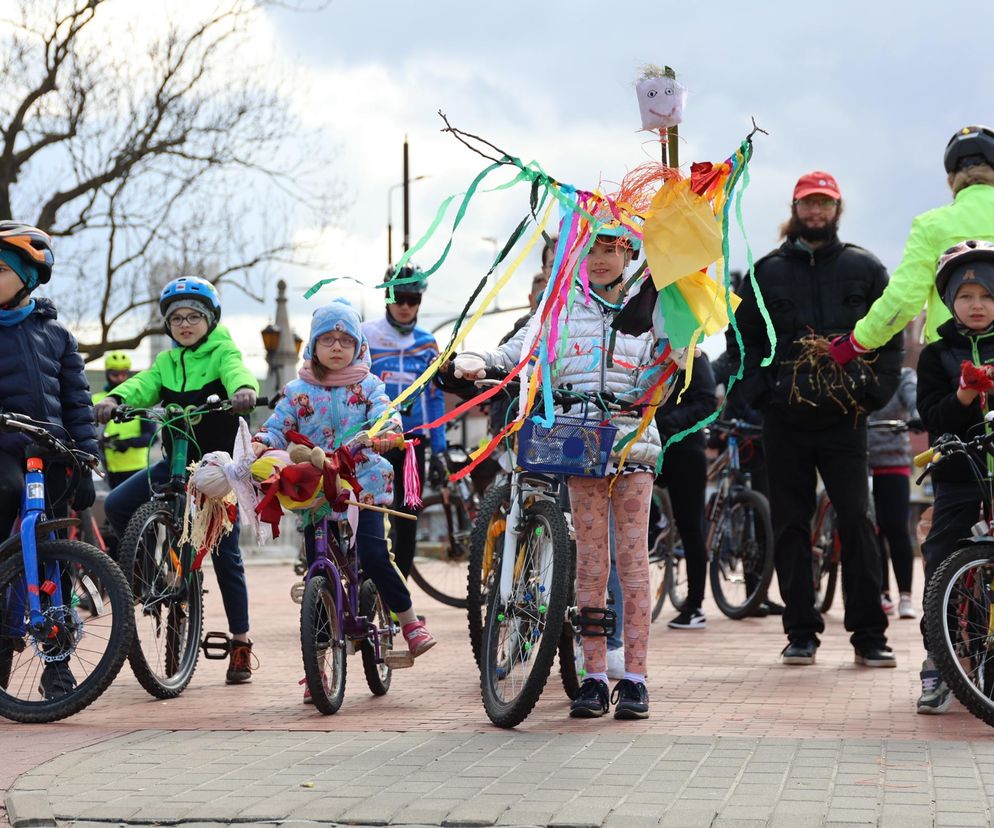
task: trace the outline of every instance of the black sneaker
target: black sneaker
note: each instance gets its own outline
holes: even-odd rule
[[[815,663],[815,653],[818,645],[816,641],[812,640],[801,640],[803,641],[790,642],[784,649],[781,654],[781,663],[788,665],[810,665]]]
[[[871,667],[878,667],[891,668],[897,666],[896,658],[891,648],[885,646],[863,648],[855,650],[854,659],[856,664]]]
[[[614,719],[644,719],[649,717],[647,685],[622,678],[615,686],[611,698],[612,703],[616,703]]]
[[[668,622],[667,627],[675,629],[705,629],[707,625],[706,616],[700,608],[690,609],[685,608],[674,618]]]
[[[50,701],[63,697],[75,688],[77,683],[66,661],[53,661],[46,664],[42,673],[38,690],[45,700]]]
[[[609,710],[608,685],[598,679],[588,678],[583,681],[576,698],[572,701],[570,709],[570,717],[577,718],[596,718],[604,715]]]

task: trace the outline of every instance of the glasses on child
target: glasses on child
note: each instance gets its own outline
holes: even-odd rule
[[[343,349],[354,347],[355,341],[352,337],[344,334],[323,334],[317,338],[317,343],[325,347],[330,347],[337,346]]]
[[[395,304],[401,305],[414,306],[420,305],[422,298],[420,294],[395,294],[394,300]]]
[[[192,313],[186,315],[176,314],[169,317],[167,321],[170,327],[179,327],[183,325],[194,326],[200,322],[207,320],[204,315],[197,313]]]

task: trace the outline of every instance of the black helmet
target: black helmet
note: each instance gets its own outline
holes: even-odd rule
[[[423,277],[421,267],[411,264],[407,264],[398,269],[393,267],[387,268],[384,278],[386,289],[393,287],[394,292],[407,293],[424,293],[428,284]],[[415,281],[407,282],[394,286],[390,283],[407,278],[416,277]]]
[[[954,134],[947,145],[944,156],[944,165],[947,173],[953,173],[962,167],[982,163],[994,168],[994,131],[987,127],[977,125],[963,127]]]

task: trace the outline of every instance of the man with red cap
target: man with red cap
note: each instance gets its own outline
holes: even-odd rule
[[[843,200],[834,176],[817,170],[802,176],[795,185],[789,220],[782,226],[783,243],[755,264],[755,281],[770,316],[776,339],[771,363],[762,364],[770,349],[770,336],[751,283],[746,279],[736,316],[744,347],[744,371],[741,388],[744,400],[763,413],[763,444],[766,457],[777,574],[785,606],[782,623],[789,642],[780,655],[783,664],[812,665],[825,623],[815,605],[810,530],[816,503],[817,475],[821,477],[839,518],[845,617],[857,665],[895,667],[895,656],[886,643],[887,619],[880,605],[881,562],[868,512],[866,414],[885,405],[897,387],[902,359],[901,338],[896,335],[881,348],[871,367],[858,360],[842,368],[826,353],[819,355],[804,341],[812,335],[830,339],[848,331],[882,293],[889,279],[883,265],[868,251],[837,238]]]

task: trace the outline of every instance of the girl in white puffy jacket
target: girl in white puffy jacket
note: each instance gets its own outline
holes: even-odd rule
[[[620,452],[613,452],[607,478],[569,477],[568,483],[577,544],[577,603],[579,607],[602,607],[610,569],[609,512],[613,512],[616,561],[624,598],[625,677],[614,687],[615,717],[620,719],[647,718],[649,697],[645,686],[646,660],[651,614],[647,542],[649,507],[660,443],[656,425],[652,421],[621,463]],[[589,300],[580,292],[569,311],[567,326],[560,332],[567,340],[564,352],[551,366],[552,386],[572,385],[572,390],[591,393],[604,392],[638,401],[657,381],[666,364],[650,367],[663,347],[649,331],[636,337],[618,332],[610,358],[611,323],[620,307],[623,273],[633,254],[629,240],[601,233],[585,259],[590,288]],[[571,708],[571,717],[597,718],[609,710],[605,637],[582,638],[587,675]],[[480,377],[487,368],[511,369],[521,361],[530,325],[526,325],[508,342],[492,352],[465,352],[455,358],[455,372],[464,377]],[[611,422],[618,427],[616,443],[638,426],[638,417],[614,417]]]

